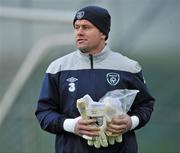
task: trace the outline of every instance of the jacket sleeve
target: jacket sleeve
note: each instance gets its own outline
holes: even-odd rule
[[[59,109],[60,102],[58,89],[57,76],[56,76],[53,74],[46,73],[43,81],[40,93],[38,100],[37,108],[35,112],[35,114],[39,122],[42,129],[51,133],[58,134],[62,132],[63,128],[63,123],[66,117],[65,116],[65,115],[59,113]]]
[[[146,123],[150,120],[152,112],[153,112],[153,108],[155,99],[151,96],[149,92],[143,77],[142,72],[141,70],[139,73],[135,74],[135,75],[132,80],[131,78],[131,83],[130,88],[134,89],[138,89],[140,91],[137,95],[129,113],[131,115],[136,115],[139,119],[139,123],[137,127],[134,129],[138,129],[146,125]]]

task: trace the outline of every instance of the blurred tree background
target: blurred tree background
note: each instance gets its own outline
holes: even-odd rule
[[[178,90],[180,74],[179,62],[180,56],[180,0],[115,0],[111,1],[107,0],[78,0],[74,1],[68,0],[0,0],[0,153],[50,153],[54,152],[54,135],[48,133],[41,130],[34,114],[37,102],[36,101],[40,88],[41,82],[47,67],[51,61],[68,53],[76,49],[74,43],[68,41],[63,36],[67,34],[73,34],[73,30],[72,21],[76,11],[80,8],[87,5],[99,5],[107,8],[112,16],[112,23],[111,30],[108,42],[112,49],[138,61],[142,65],[145,78],[152,95],[156,98],[155,108],[151,120],[147,126],[137,131],[137,137],[139,145],[139,153],[180,153],[180,147],[179,143],[180,135],[179,129],[180,125],[180,90]],[[38,50],[45,50],[41,55]],[[58,41],[62,42],[58,45]],[[57,40],[57,43],[52,42]]]

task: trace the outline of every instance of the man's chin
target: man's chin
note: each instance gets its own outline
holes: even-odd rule
[[[79,50],[83,53],[88,53],[89,51],[89,49],[85,47],[78,47]]]

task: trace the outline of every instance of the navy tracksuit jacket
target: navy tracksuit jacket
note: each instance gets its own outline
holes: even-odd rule
[[[42,128],[48,132],[56,134],[56,143],[55,145],[56,153],[137,153],[137,142],[134,130],[143,127],[149,120],[153,110],[154,98],[150,94],[143,79],[141,67],[137,62],[126,57],[118,53],[111,51],[107,45],[99,54],[95,56],[84,54],[78,50],[58,59],[51,63],[47,70],[43,81],[36,112],[35,113]],[[92,146],[88,146],[86,140],[72,133],[66,132],[63,128],[63,123],[66,118],[75,118],[80,115],[76,107],[76,100],[83,97],[85,94],[89,94],[95,102],[97,101],[109,91],[115,90],[116,89],[136,89],[140,91],[137,95],[133,104],[128,114],[131,115],[136,115],[140,121],[138,126],[133,130],[129,131],[125,134],[123,134],[123,142],[103,148],[97,149]]]

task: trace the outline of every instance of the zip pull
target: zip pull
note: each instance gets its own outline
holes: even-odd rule
[[[92,70],[93,68],[93,55],[90,54],[89,56],[91,67]]]

